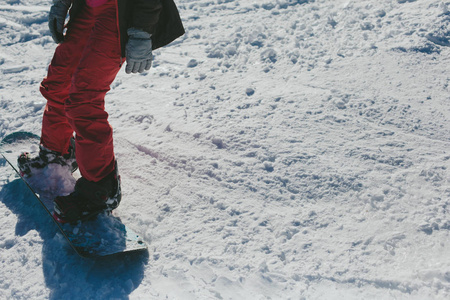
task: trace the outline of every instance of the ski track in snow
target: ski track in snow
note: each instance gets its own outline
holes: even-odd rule
[[[323,0],[177,0],[187,34],[169,46],[155,52],[154,67],[146,74],[129,76],[121,70],[105,101],[114,130],[116,154],[122,178],[124,198],[116,213],[124,222],[143,236],[149,245],[148,253],[105,260],[84,260],[73,254],[44,212],[0,158],[0,299],[403,299],[447,299],[450,295],[450,185],[449,60],[450,48],[450,1],[385,0],[381,1]],[[48,0],[0,0],[0,138],[19,129],[38,133],[45,102],[37,90],[55,49],[47,28]]]

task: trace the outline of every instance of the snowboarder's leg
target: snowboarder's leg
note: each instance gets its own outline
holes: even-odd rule
[[[119,38],[119,34],[117,26],[115,1],[111,0],[98,8],[90,8],[96,15],[96,20],[92,31],[77,67],[73,75],[68,98],[65,104],[65,110],[71,127],[76,133],[76,155],[80,171],[83,177],[89,181],[98,182],[114,171],[115,160],[113,146],[112,129],[107,119],[108,115],[105,110],[104,98],[117,74],[120,69],[122,61]]]
[[[80,61],[81,56],[86,45],[95,21],[95,16],[89,8],[83,8],[78,16],[76,22],[71,22],[67,31],[64,42],[58,45],[55,51],[54,56],[49,67],[47,76],[42,82],[40,88],[41,93],[47,100],[47,104],[44,113],[42,127],[41,144],[48,149],[58,152],[65,155],[69,146],[69,141],[73,134],[73,130],[70,126],[64,110],[64,104],[68,97],[73,74]]]
[[[83,50],[86,45],[95,22],[95,16],[90,9],[84,8],[81,11],[77,22],[70,22],[64,42],[58,45],[48,70],[48,74],[41,83],[40,90],[42,94],[47,100],[47,104],[43,116],[41,142],[39,155],[35,157],[30,157],[28,153],[22,153],[18,159],[18,166],[23,176],[31,176],[35,169],[45,168],[49,164],[56,163],[62,165],[69,165],[73,172],[76,168],[74,143],[70,143],[73,138],[73,130],[70,125],[66,116],[64,108],[64,104],[68,97],[73,74],[80,61]]]
[[[60,222],[70,222],[90,216],[104,210],[110,211],[118,206],[121,198],[120,178],[114,155],[112,129],[108,122],[108,115],[105,110],[104,98],[121,67],[122,61],[119,37],[116,16],[116,5],[114,0],[108,0],[104,5],[94,8],[89,8],[95,15],[95,22],[78,64],[73,74],[68,96],[64,106],[69,125],[76,133],[76,157],[82,177],[77,180],[74,191],[70,195],[56,197],[54,201],[54,218]]]

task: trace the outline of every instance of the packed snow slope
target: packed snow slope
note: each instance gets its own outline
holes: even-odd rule
[[[103,260],[83,260],[72,252],[49,219],[2,159],[0,163],[0,299],[404,299],[450,299],[450,57],[450,1],[444,0],[177,0],[187,34],[169,46],[155,52],[154,67],[145,75],[127,75],[122,69],[105,100],[114,131],[115,149],[122,178],[124,200],[115,213],[149,243],[149,253]],[[55,49],[46,25],[50,0],[0,0],[0,138],[20,129],[40,134],[40,124],[45,102],[37,90]]]

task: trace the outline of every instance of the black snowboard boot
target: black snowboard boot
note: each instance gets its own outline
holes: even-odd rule
[[[29,152],[25,152],[20,155],[18,159],[18,165],[21,175],[27,177],[33,175],[33,169],[42,169],[46,167],[50,164],[54,164],[55,163],[64,166],[69,166],[72,173],[76,171],[78,167],[76,160],[75,153],[75,139],[71,138],[69,147],[68,154],[62,155],[58,152],[50,150],[40,145],[40,149],[38,157],[31,158]]]
[[[121,188],[120,177],[118,173],[117,162],[115,164],[115,170],[103,179],[97,182],[88,181],[83,177],[77,180],[74,192],[66,196],[59,196],[54,199],[54,211],[53,215],[56,220],[61,223],[71,223],[80,220],[85,220],[95,216],[102,212],[110,212],[114,209],[117,208],[121,200]]]

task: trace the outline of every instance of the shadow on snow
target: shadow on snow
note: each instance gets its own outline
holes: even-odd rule
[[[18,218],[15,230],[16,236],[25,236],[30,230],[36,230],[39,234],[43,241],[42,255],[43,272],[47,286],[51,291],[48,299],[106,299],[110,298],[121,299],[128,299],[130,293],[140,285],[144,277],[144,270],[149,258],[148,251],[131,254],[126,254],[94,259],[85,259],[80,257],[73,251],[43,208],[28,189],[20,178],[4,183],[0,191],[0,199]],[[4,161],[0,161],[3,171],[7,171]]]

